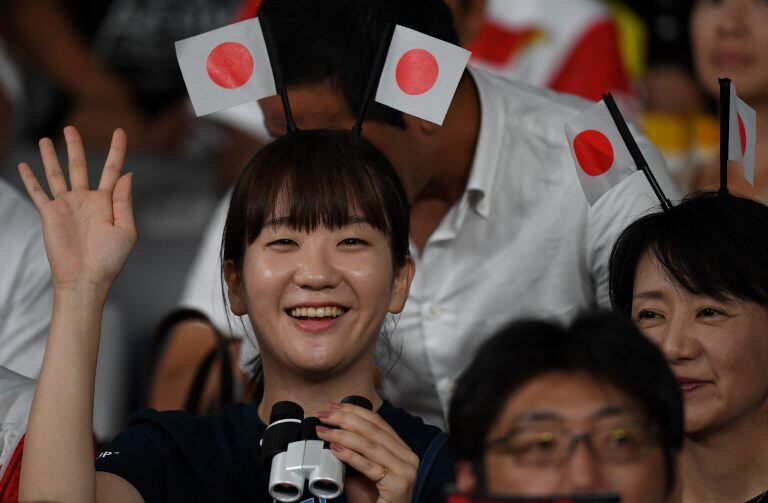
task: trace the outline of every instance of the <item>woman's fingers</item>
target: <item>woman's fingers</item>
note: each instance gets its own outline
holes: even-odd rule
[[[332,443],[335,452],[341,452],[345,450],[351,451],[361,456],[365,461],[357,461],[362,467],[362,471],[370,471],[372,465],[385,466],[392,472],[403,474],[408,471],[414,471],[418,468],[402,458],[402,453],[398,456],[385,444],[378,443],[377,441],[353,432],[341,429],[329,429],[319,426],[318,435],[321,439]]]
[[[77,129],[71,125],[64,128],[64,136],[66,143],[68,156],[69,174],[70,183],[73,190],[78,189],[89,190],[89,184],[85,153],[83,143],[80,135]]]
[[[343,410],[359,416],[366,420],[375,424],[390,434],[395,440],[403,445],[407,446],[394,429],[377,413],[364,408],[341,402],[330,402],[330,408]]]
[[[37,180],[35,175],[30,166],[25,163],[20,163],[18,167],[20,175],[27,192],[38,210],[39,212],[44,205],[50,201],[47,195]]]
[[[99,190],[113,190],[120,176],[120,172],[123,166],[124,161],[127,148],[127,137],[124,131],[118,128],[113,134],[110,149],[107,157],[98,187]]]
[[[398,464],[405,464],[417,470],[419,463],[419,458],[398,436],[394,437],[380,426],[367,418],[348,411],[337,410],[327,414],[323,413],[318,415],[324,423],[339,427],[335,429],[317,430],[322,439],[340,444],[361,454],[370,460],[391,468]],[[381,417],[374,413],[368,411],[373,416]]]
[[[381,465],[370,460],[353,450],[340,446],[336,444],[332,444],[332,450],[337,458],[362,474],[370,480],[377,483],[381,481],[391,470]]]
[[[39,143],[39,148],[44,167],[46,177],[49,187],[54,198],[68,191],[67,185],[57,156],[53,142],[48,138],[42,138]]]
[[[135,235],[135,224],[132,206],[132,173],[126,173],[120,177],[115,186],[112,196],[114,224],[117,227],[122,229],[131,235]]]
[[[330,408],[331,412],[342,411],[353,416],[344,416],[354,420],[355,415],[367,423],[357,423],[360,424],[372,423],[369,426],[373,429],[377,428],[387,433],[390,437],[392,443],[400,445],[410,450],[406,443],[400,437],[390,425],[377,413],[364,408],[353,405],[340,402],[330,402]],[[367,434],[364,430],[362,433]]]

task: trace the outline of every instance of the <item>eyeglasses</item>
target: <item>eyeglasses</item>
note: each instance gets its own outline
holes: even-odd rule
[[[583,441],[593,456],[601,463],[628,464],[641,459],[657,439],[657,426],[638,423],[615,424],[600,426],[583,433],[573,433],[563,426],[529,425],[514,428],[506,435],[488,443],[486,447],[490,449],[502,447],[520,466],[543,467],[563,466],[569,460],[579,443]]]

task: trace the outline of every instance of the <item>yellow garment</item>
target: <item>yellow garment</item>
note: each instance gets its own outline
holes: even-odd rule
[[[641,79],[646,71],[648,46],[648,38],[646,26],[642,19],[631,9],[618,0],[606,0],[606,4],[611,11],[618,27],[619,39],[619,45],[625,69],[630,79],[636,81]]]

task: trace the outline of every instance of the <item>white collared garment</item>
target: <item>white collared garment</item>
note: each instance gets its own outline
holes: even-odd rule
[[[468,184],[462,198],[452,207],[427,242],[422,254],[411,246],[417,270],[393,340],[402,346],[402,355],[386,381],[386,396],[394,403],[443,428],[456,378],[471,360],[478,347],[503,325],[522,317],[542,316],[568,320],[584,309],[609,306],[607,269],[610,251],[619,233],[634,219],[659,203],[644,176],[638,172],[618,185],[592,208],[587,205],[564,133],[564,124],[590,104],[586,101],[493,76],[478,70],[470,70],[478,89],[481,103],[481,126]],[[648,142],[637,135],[641,149],[669,197],[677,196],[659,152]]]
[[[26,432],[28,419],[35,389],[36,381],[25,377],[0,365],[0,480],[1,482],[9,462]],[[4,487],[0,485],[0,493]]]
[[[40,219],[33,205],[11,186],[4,181],[0,180],[0,277],[0,365],[27,377],[36,379],[39,374],[51,319],[53,295],[50,269],[43,242]]]

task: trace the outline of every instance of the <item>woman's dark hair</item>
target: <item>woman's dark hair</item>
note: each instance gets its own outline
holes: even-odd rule
[[[639,332],[629,320],[614,313],[583,314],[568,327],[545,321],[517,321],[500,330],[480,348],[473,361],[460,377],[450,406],[449,419],[450,433],[449,444],[456,458],[482,464],[488,433],[514,392],[533,379],[551,372],[583,372],[624,392],[642,408],[649,422],[658,428],[658,439],[664,454],[668,490],[674,486],[675,453],[681,446],[683,438],[683,406],[678,384],[659,349]]]
[[[277,223],[283,224],[295,229],[309,232],[321,227],[336,229],[361,220],[382,232],[389,240],[394,269],[404,266],[409,256],[409,206],[404,189],[394,169],[386,157],[366,139],[349,131],[301,130],[282,136],[260,150],[243,170],[233,191],[224,229],[221,254],[222,264],[230,260],[238,272],[242,271],[246,249],[259,235],[264,227]],[[257,361],[254,366],[255,381],[260,380],[260,366]]]
[[[736,298],[768,306],[768,206],[751,199],[734,195],[721,195],[713,191],[694,193],[668,211],[644,216],[627,227],[619,237],[612,251],[609,266],[609,286],[613,308],[626,315],[630,315],[637,265],[647,252],[651,253],[671,279],[693,294],[704,295],[720,300]]]

